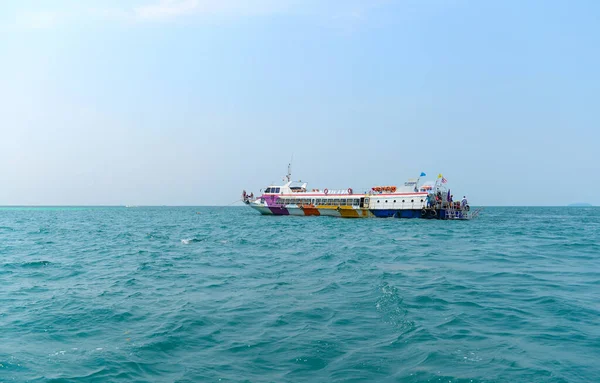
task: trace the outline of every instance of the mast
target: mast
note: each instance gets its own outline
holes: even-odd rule
[[[288,165],[288,171],[286,177],[288,182],[292,181],[291,180],[291,168],[293,160],[293,154],[290,161],[290,163]]]

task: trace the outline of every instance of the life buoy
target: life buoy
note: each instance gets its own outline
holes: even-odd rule
[[[431,210],[430,213],[430,217],[435,217],[437,214],[436,210]]]
[[[352,188],[348,188],[348,194],[351,194],[349,195],[353,194],[353,192]]]
[[[422,209],[421,212],[421,216],[424,217],[426,216],[427,212],[427,210],[426,209]]]
[[[328,190],[326,187],[324,190],[324,194],[328,195],[326,194],[328,194]]]

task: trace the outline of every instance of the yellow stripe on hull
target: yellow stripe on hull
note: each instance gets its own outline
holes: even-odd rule
[[[326,216],[330,216],[348,218],[365,218],[373,216],[368,209],[355,208],[349,205],[343,206],[319,206],[318,208],[320,215]]]

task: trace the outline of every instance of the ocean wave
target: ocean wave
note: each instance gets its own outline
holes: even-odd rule
[[[202,242],[207,240],[207,238],[189,238],[187,239],[181,239],[181,243],[185,245]]]
[[[593,382],[600,373],[594,358],[600,348],[597,334],[600,300],[596,292],[600,283],[598,245],[588,239],[600,225],[600,208],[586,218],[562,216],[560,225],[552,222],[560,210],[543,208],[515,210],[490,208],[479,220],[466,223],[398,220],[344,220],[313,218],[264,217],[245,210],[201,208],[200,220],[195,208],[144,208],[144,214],[125,209],[66,209],[55,215],[31,210],[0,216],[0,227],[12,227],[14,231],[2,230],[0,277],[0,319],[2,323],[2,344],[0,350],[0,381],[55,381],[92,380],[116,382],[143,381],[314,381],[491,382],[514,381],[541,382]]]

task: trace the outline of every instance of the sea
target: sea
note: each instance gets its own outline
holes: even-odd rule
[[[246,207],[0,207],[0,382],[538,382],[600,382],[600,207],[486,207],[476,220],[450,221],[410,219],[346,219],[323,217],[263,216]]]

